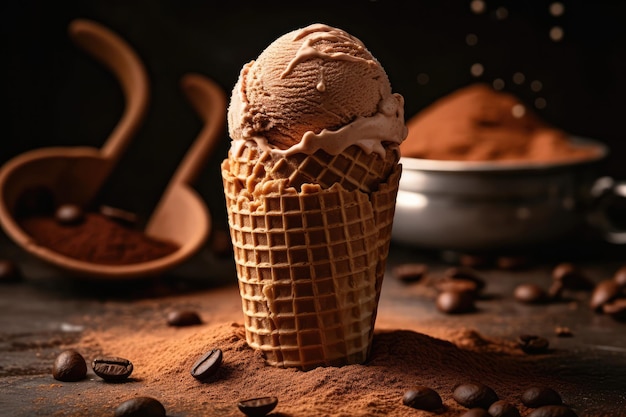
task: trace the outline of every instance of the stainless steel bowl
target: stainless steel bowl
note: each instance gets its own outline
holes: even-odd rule
[[[605,213],[606,204],[598,203],[607,196],[626,198],[626,183],[598,176],[598,167],[608,154],[608,147],[596,141],[582,138],[571,138],[577,145],[595,145],[600,150],[596,158],[584,161],[550,163],[510,162],[504,163],[464,161],[444,161],[409,158],[401,158],[403,170],[398,193],[392,235],[393,241],[426,248],[464,251],[491,251],[525,247],[557,241],[591,224],[602,231],[607,240],[617,243],[626,243],[626,231],[614,230]]]

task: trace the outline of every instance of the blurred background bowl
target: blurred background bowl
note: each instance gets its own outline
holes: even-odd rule
[[[597,230],[605,239],[616,241],[626,240],[623,232],[612,229],[605,216],[606,205],[597,203],[606,195],[626,197],[623,184],[598,175],[598,169],[608,155],[608,148],[598,141],[577,137],[571,139],[579,146],[595,146],[598,150],[596,158],[580,161],[547,163],[543,162],[491,162],[430,160],[402,157],[403,170],[398,194],[392,235],[395,242],[419,247],[464,252],[489,252],[526,249],[530,247],[547,245],[567,239],[579,237],[588,229]]]

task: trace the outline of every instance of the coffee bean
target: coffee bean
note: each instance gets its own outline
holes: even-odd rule
[[[478,286],[474,281],[465,279],[455,279],[447,277],[444,277],[435,281],[434,286],[438,291],[443,292],[460,292],[465,291],[474,294],[478,293]]]
[[[72,349],[61,352],[56,358],[53,367],[52,373],[54,378],[60,381],[69,382],[78,381],[83,379],[86,377],[87,367],[84,357],[78,352]]]
[[[524,334],[519,336],[519,346],[525,353],[532,354],[538,354],[547,352],[549,346],[549,342],[547,339],[540,336]]]
[[[565,288],[575,290],[591,290],[594,285],[591,280],[583,274],[580,270],[570,263],[565,262],[559,264],[553,269],[552,274],[553,280],[561,282]]]
[[[11,283],[19,281],[22,277],[21,272],[18,266],[14,261],[6,259],[0,259],[0,283]]]
[[[133,371],[133,364],[127,359],[116,357],[101,357],[93,360],[92,363],[92,368],[94,373],[106,381],[121,381],[127,379]]]
[[[202,324],[202,321],[200,317],[197,312],[190,310],[176,310],[168,313],[167,320],[168,325],[173,326],[179,327],[195,325]]]
[[[459,314],[471,312],[475,310],[474,297],[472,293],[463,291],[444,291],[439,294],[436,299],[436,306],[440,312],[448,314]]]
[[[477,408],[472,408],[463,413],[460,417],[491,417],[491,415],[484,408],[480,408],[476,407]]]
[[[626,321],[626,298],[619,298],[603,305],[602,310],[603,313],[609,315],[613,318],[618,321]]]
[[[245,414],[250,417],[262,417],[266,415],[272,411],[277,405],[278,401],[277,397],[269,396],[267,397],[263,397],[244,400],[238,402],[238,408]]]
[[[553,389],[548,387],[531,387],[524,391],[521,397],[522,402],[526,407],[536,408],[547,405],[562,405],[562,399],[560,394]]]
[[[598,283],[595,287],[592,293],[590,301],[590,305],[591,309],[597,312],[601,312],[603,305],[617,298],[621,294],[621,289],[617,282],[611,279],[612,280],[604,280]]]
[[[473,382],[463,383],[458,385],[454,388],[453,395],[454,400],[461,405],[470,408],[475,408],[477,407],[487,409],[495,402],[499,399],[493,389],[481,383]]]
[[[55,212],[55,217],[58,223],[65,225],[76,225],[83,222],[84,218],[84,213],[81,207],[77,205],[73,204],[63,204],[58,207]]]
[[[517,286],[514,290],[514,298],[519,302],[527,304],[538,304],[546,302],[548,298],[548,296],[546,292],[543,288],[536,284],[530,283],[525,283]]]
[[[560,300],[565,289],[565,287],[561,281],[555,281],[557,280],[553,281],[549,288],[547,292],[547,296],[548,300]]]
[[[488,256],[477,254],[460,254],[458,261],[461,266],[471,268],[482,268],[488,266],[492,260]]]
[[[488,412],[491,417],[521,417],[519,410],[515,406],[508,402],[503,400],[498,400],[489,407]]]
[[[162,403],[156,399],[151,397],[135,397],[120,404],[115,410],[114,417],[166,417],[166,411]]]
[[[134,227],[138,222],[138,216],[131,212],[121,209],[113,207],[106,205],[102,205],[99,209],[100,214],[125,226],[130,227]]]
[[[521,255],[516,256],[504,256],[498,257],[497,261],[496,261],[498,268],[505,270],[519,270],[528,267],[531,263],[529,257]]]
[[[416,386],[406,392],[403,397],[403,404],[412,408],[430,411],[437,410],[443,407],[442,400],[439,394],[434,390],[428,387],[422,386]]]
[[[567,406],[559,405],[548,405],[537,408],[527,415],[527,417],[577,417],[577,414]]]
[[[399,265],[395,266],[392,270],[392,275],[396,279],[403,282],[407,283],[416,282],[421,280],[427,275],[428,269],[427,265],[420,263],[406,263]]]
[[[556,326],[555,329],[555,333],[557,337],[572,337],[573,333],[570,328],[569,328],[565,326]]]
[[[465,267],[461,268],[457,267],[452,267],[444,271],[444,276],[449,278],[458,279],[463,279],[470,280],[475,282],[477,286],[477,291],[482,291],[486,285],[484,280],[477,271],[471,268],[467,268]]]
[[[626,288],[626,265],[623,266],[617,270],[613,277],[613,280],[622,288]]]
[[[199,380],[204,380],[215,374],[218,370],[222,363],[223,359],[223,352],[219,349],[213,349],[206,353],[198,359],[192,367],[191,371],[191,375],[195,378]]]

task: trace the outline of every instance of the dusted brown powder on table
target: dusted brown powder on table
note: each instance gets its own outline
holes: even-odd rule
[[[132,361],[135,369],[128,384],[107,384],[90,374],[92,380],[83,382],[80,398],[60,397],[63,407],[72,413],[59,415],[108,415],[122,400],[142,395],[154,396],[164,404],[169,415],[184,416],[242,416],[236,405],[240,399],[274,395],[279,398],[275,416],[429,416],[433,414],[402,405],[402,395],[414,385],[425,385],[439,391],[447,408],[440,416],[458,416],[464,409],[451,398],[454,384],[474,379],[489,385],[503,398],[526,410],[519,402],[522,387],[539,384],[560,388],[551,373],[537,365],[535,358],[525,355],[511,341],[491,340],[469,329],[424,328],[426,333],[404,330],[380,330],[376,332],[369,361],[365,364],[340,367],[321,367],[306,372],[293,369],[276,368],[266,365],[260,353],[247,346],[242,323],[225,320],[241,307],[225,305],[227,298],[217,293],[211,297],[218,302],[209,304],[197,295],[183,300],[186,308],[210,304],[210,312],[203,314],[204,325],[179,328],[167,327],[164,316],[169,304],[152,301],[139,301],[131,305],[117,304],[108,307],[103,315],[86,318],[87,328],[79,342],[70,346],[81,352],[89,362],[97,355],[121,356]],[[203,384],[190,375],[191,366],[204,353],[213,348],[223,349],[224,362],[217,374]]]

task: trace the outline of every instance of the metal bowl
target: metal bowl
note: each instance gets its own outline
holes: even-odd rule
[[[608,195],[626,197],[626,183],[613,181],[609,178],[598,176],[598,168],[609,153],[606,146],[594,140],[576,137],[571,140],[579,146],[595,146],[598,150],[597,156],[583,161],[546,163],[536,162],[491,162],[430,160],[402,157],[401,161],[403,170],[398,193],[392,235],[393,241],[426,248],[463,251],[492,251],[541,245],[560,240],[590,224],[591,214],[597,220],[593,227],[602,227],[606,240],[626,244],[626,232],[612,229],[604,214],[598,211],[600,197]]]

